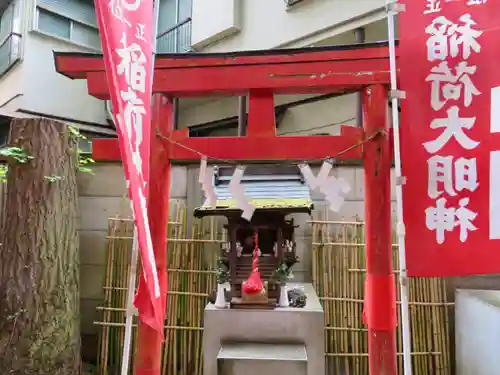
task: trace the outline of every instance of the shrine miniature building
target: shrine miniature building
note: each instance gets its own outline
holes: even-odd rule
[[[224,216],[228,219],[226,227],[228,242],[222,245],[222,256],[226,259],[230,274],[231,296],[231,308],[273,308],[277,306],[280,294],[280,284],[273,279],[275,271],[283,262],[292,264],[296,261],[293,219],[287,219],[287,215],[294,213],[305,213],[310,214],[313,207],[308,186],[305,184],[298,168],[294,166],[287,167],[248,166],[241,182],[245,190],[245,195],[249,199],[256,209],[250,223],[241,217],[241,210],[237,209],[228,188],[234,168],[225,167],[216,169],[214,176],[214,185],[217,198],[216,208],[211,207],[207,202],[193,212],[195,217],[214,216]],[[267,301],[258,303],[245,302],[242,295],[242,284],[251,273],[253,256],[253,252],[255,248],[255,234],[257,234],[259,252],[259,268],[261,279],[266,285]]]

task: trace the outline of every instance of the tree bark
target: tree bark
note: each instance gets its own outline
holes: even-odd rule
[[[10,162],[7,177],[7,197],[5,211],[6,219],[2,231],[2,243],[0,247],[0,374],[29,375],[81,375],[79,303],[79,260],[77,226],[78,215],[76,173],[78,156],[75,138],[63,123],[42,119],[17,119],[12,122],[8,145],[20,147],[33,158],[24,164],[14,161]]]

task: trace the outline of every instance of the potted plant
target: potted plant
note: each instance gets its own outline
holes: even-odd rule
[[[226,306],[225,289],[224,285],[230,280],[230,276],[229,269],[225,258],[219,257],[217,260],[217,268],[216,272],[217,286],[216,299],[214,305],[217,308],[225,308]]]
[[[278,266],[274,273],[274,279],[276,283],[280,285],[280,290],[279,307],[289,307],[288,290],[287,285],[288,281],[292,279],[293,275],[291,271],[291,267],[297,262],[295,261],[290,265],[289,261],[285,260]]]

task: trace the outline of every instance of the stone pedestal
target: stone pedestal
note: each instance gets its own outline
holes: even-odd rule
[[[278,371],[285,371],[290,375],[325,375],[324,338],[324,313],[313,287],[309,282],[304,284],[290,284],[290,288],[303,287],[307,295],[307,305],[303,308],[277,308],[273,310],[254,310],[216,309],[211,303],[205,307],[203,343],[204,347],[204,375],[242,375],[248,373],[263,375],[276,375]]]

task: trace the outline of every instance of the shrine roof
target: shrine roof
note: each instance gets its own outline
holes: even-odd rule
[[[256,208],[257,211],[280,211],[284,213],[297,213],[299,212],[310,213],[313,207],[312,201],[309,188],[304,182],[298,168],[294,167],[283,168],[247,167],[241,183],[243,186],[247,197]],[[214,187],[217,197],[217,203],[216,208],[211,207],[206,201],[202,206],[195,209],[194,216],[199,217],[213,215],[228,215],[239,211],[232,197],[228,187],[234,168],[224,168],[217,171],[214,177]]]

